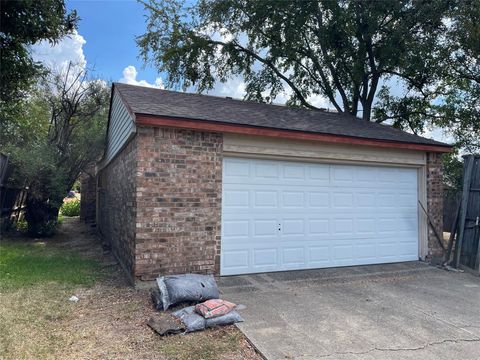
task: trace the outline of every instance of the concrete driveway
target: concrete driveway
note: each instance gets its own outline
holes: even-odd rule
[[[250,275],[220,278],[219,284],[224,298],[247,306],[241,313],[246,320],[238,326],[267,359],[419,359],[425,360],[454,359],[480,359],[480,278],[470,274],[449,272],[418,262],[408,263]]]

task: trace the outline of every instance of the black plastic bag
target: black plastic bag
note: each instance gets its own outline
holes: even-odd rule
[[[184,302],[202,302],[211,299],[219,298],[219,293],[217,285],[213,275],[183,274],[185,275],[179,275],[165,276],[157,278],[157,282],[161,295],[161,299],[163,306],[163,310],[167,310],[170,306]]]
[[[185,327],[185,332],[190,332],[204,330],[206,327],[206,320],[200,315],[195,312],[195,306],[190,306],[177,311],[172,313],[173,316],[181,321]]]
[[[185,327],[185,332],[190,332],[203,330],[207,328],[218,326],[229,325],[239,322],[243,322],[243,318],[239,314],[237,311],[233,310],[226,314],[215,318],[206,319],[202,316],[195,312],[195,306],[190,306],[177,311],[172,313],[173,316],[181,321]]]
[[[161,295],[159,290],[157,289],[153,289],[151,292],[151,298],[155,308],[157,311],[163,310],[163,305]]]
[[[243,319],[236,310],[233,310],[228,313],[224,315],[218,317],[206,319],[206,326],[207,328],[216,326],[220,326],[233,324],[239,322],[243,322],[244,320]]]

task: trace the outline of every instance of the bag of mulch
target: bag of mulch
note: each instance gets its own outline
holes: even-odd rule
[[[200,315],[195,312],[195,306],[190,306],[177,311],[172,313],[173,316],[181,321],[185,327],[185,332],[190,332],[204,330],[206,326],[206,320]]]
[[[239,322],[243,322],[244,320],[243,319],[236,310],[233,310],[228,313],[224,315],[217,317],[206,319],[206,327],[208,328],[216,326],[220,326],[229,325]]]
[[[157,289],[153,289],[151,292],[151,298],[155,309],[159,311],[162,310],[163,310],[163,305],[161,295],[159,290]]]
[[[195,308],[196,312],[203,316],[203,317],[207,319],[221,316],[226,314],[235,309],[236,305],[230,302],[224,300],[218,299],[212,299],[196,305]]]
[[[163,306],[163,310],[167,310],[170,306],[184,302],[202,302],[206,300],[218,298],[219,294],[218,288],[213,275],[183,274],[185,275],[180,275],[164,276],[157,278],[157,283],[161,294],[161,298]]]
[[[200,315],[195,312],[195,306],[190,306],[183,309],[176,311],[172,313],[173,316],[181,321],[185,327],[185,332],[190,332],[203,330],[206,328],[217,326],[230,325],[239,322],[243,322],[243,318],[239,315],[237,311],[233,310],[227,314],[214,318],[205,319]]]

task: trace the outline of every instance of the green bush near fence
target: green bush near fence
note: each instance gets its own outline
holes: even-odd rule
[[[75,216],[79,216],[80,214],[80,201],[78,200],[71,200],[73,201],[64,202],[61,207],[60,210],[61,215],[69,217]]]

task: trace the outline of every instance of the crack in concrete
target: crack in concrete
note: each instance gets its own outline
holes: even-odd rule
[[[375,347],[371,349],[365,351],[357,352],[352,351],[340,352],[335,352],[323,355],[317,356],[320,358],[324,358],[341,355],[361,355],[370,353],[375,351],[384,352],[390,352],[413,351],[417,351],[425,349],[431,346],[441,345],[443,344],[450,343],[473,342],[479,342],[480,338],[475,338],[473,339],[445,339],[440,341],[430,342],[422,346],[417,347],[405,348],[379,348]]]

